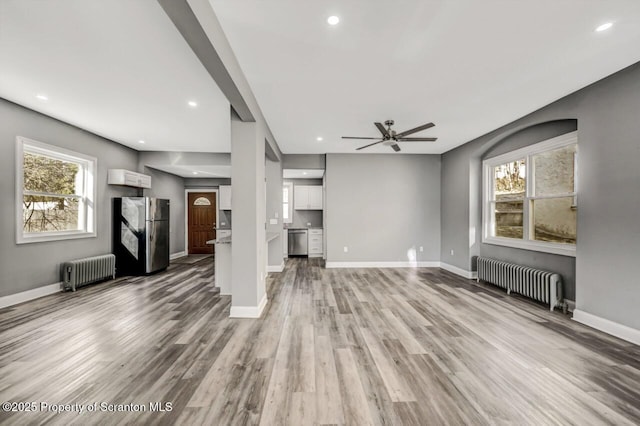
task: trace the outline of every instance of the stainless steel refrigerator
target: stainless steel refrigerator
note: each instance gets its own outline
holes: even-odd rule
[[[116,257],[116,271],[118,276],[127,275],[139,275],[150,274],[165,269],[169,264],[169,226],[170,204],[169,200],[146,197],[124,197],[114,198],[113,207],[113,252]]]

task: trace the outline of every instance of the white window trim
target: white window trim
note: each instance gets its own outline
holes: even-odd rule
[[[16,181],[15,191],[16,197],[15,201],[16,213],[16,243],[20,244],[51,241],[55,241],[84,238],[92,238],[97,236],[96,227],[96,220],[97,212],[95,199],[97,194],[97,158],[26,138],[19,135],[16,139]],[[22,206],[24,182],[24,151],[34,152],[62,160],[76,162],[80,161],[85,162],[84,187],[90,190],[84,203],[84,211],[80,212],[86,219],[86,229],[73,231],[55,231],[43,233],[24,233],[23,228],[23,213]]]
[[[559,194],[552,197],[538,196],[527,196],[533,193],[534,178],[529,169],[530,158],[534,155],[578,143],[577,130],[539,143],[484,160],[483,165],[482,229],[482,243],[490,244],[574,257],[576,256],[576,246],[572,244],[554,243],[522,239],[516,239],[492,236],[495,226],[494,219],[491,211],[493,196],[493,181],[491,172],[494,166],[525,158],[527,163],[526,190],[524,204],[533,199],[563,197]],[[529,235],[529,219],[528,215],[529,207],[524,209],[523,226],[523,236]],[[575,192],[567,195],[575,197]],[[577,179],[574,183],[577,192]]]
[[[288,219],[283,218],[283,224],[289,224],[293,223],[293,184],[292,182],[284,182],[283,184],[283,188],[286,187],[288,188]],[[282,202],[283,206],[281,207],[284,207],[284,201]]]

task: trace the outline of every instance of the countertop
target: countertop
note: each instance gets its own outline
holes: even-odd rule
[[[292,227],[284,228],[284,230],[302,230],[319,229],[323,230],[323,227],[315,227],[311,226],[313,227]]]
[[[210,245],[215,244],[231,244],[231,236],[227,236],[225,237],[217,238],[215,239],[206,241],[206,244]],[[266,243],[280,236],[280,232],[267,232],[265,236]]]
[[[210,245],[215,244],[231,244],[231,236],[226,236],[228,237],[224,237],[213,239],[215,240],[210,240],[206,241],[206,244]]]

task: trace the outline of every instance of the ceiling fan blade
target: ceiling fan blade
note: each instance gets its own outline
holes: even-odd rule
[[[434,123],[428,123],[423,125],[403,132],[396,135],[397,138],[401,138],[408,135],[436,126],[435,125]]]
[[[342,136],[342,139],[359,139],[376,140],[380,138],[378,137],[354,137]]]
[[[363,146],[356,149],[357,150],[361,150],[368,147],[378,144],[382,142],[384,142],[384,140],[379,140],[379,141]]]
[[[397,140],[401,142],[433,142],[437,140],[437,138],[435,137],[427,137],[423,138],[398,138]]]
[[[377,122],[374,122],[375,125],[385,138],[389,138],[391,136],[388,131],[381,123]]]
[[[402,150],[400,148],[399,145],[396,144],[398,143],[394,143],[390,145],[395,152],[398,152]]]

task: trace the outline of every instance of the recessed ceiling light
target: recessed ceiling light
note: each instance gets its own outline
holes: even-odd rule
[[[331,26],[337,25],[340,21],[339,17],[335,16],[330,16],[327,20],[328,24],[333,25]]]
[[[600,32],[605,31],[609,29],[613,26],[613,24],[612,22],[608,22],[598,26],[595,30],[596,32]]]
[[[188,101],[188,105],[193,108],[197,107],[198,106],[197,102],[193,101]]]
[[[317,137],[316,140],[319,141],[323,141],[323,138],[321,137]]]
[[[194,175],[197,175],[198,173],[199,172],[196,171],[192,172]]]
[[[307,175],[307,172],[303,172],[303,175]]]
[[[42,94],[38,94],[37,93],[36,98],[43,101],[47,101],[48,99],[48,97],[46,95]]]
[[[140,144],[144,144],[146,142],[144,140],[140,140],[138,141]]]

